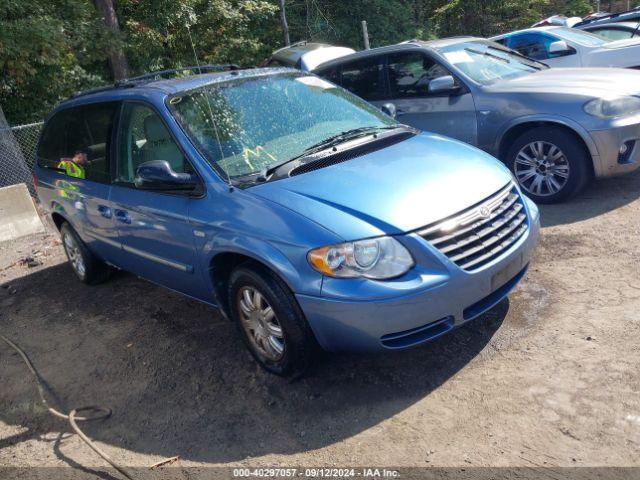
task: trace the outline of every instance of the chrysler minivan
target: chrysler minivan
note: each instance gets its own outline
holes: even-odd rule
[[[241,336],[255,359],[266,369],[280,375],[295,375],[308,366],[316,350],[391,351],[419,345],[475,318],[503,299],[524,275],[539,235],[539,209],[521,193],[506,167],[482,151],[449,138],[422,133],[395,120],[349,92],[315,76],[292,69],[229,70],[164,79],[151,75],[76,96],[60,104],[47,119],[38,150],[36,172],[40,199],[60,231],[65,251],[78,279],[91,285],[104,281],[115,267],[212,305],[236,323]]]

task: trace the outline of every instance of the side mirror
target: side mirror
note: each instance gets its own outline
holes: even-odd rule
[[[164,160],[154,160],[142,163],[136,170],[136,175],[134,181],[135,186],[140,189],[159,191],[193,191],[200,185],[196,176],[186,173],[178,173],[174,172],[168,162]]]
[[[384,103],[380,108],[381,111],[393,118],[396,118],[397,114],[397,110],[396,106],[392,103]]]
[[[451,93],[455,92],[459,90],[459,86],[457,86],[454,78],[450,75],[440,77],[436,78],[430,81],[428,85],[428,94],[440,94]]]
[[[549,53],[552,54],[561,54],[559,55],[571,53],[572,49],[564,40],[562,40],[552,42],[549,46]]]

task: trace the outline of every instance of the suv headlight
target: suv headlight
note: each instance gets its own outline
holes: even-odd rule
[[[611,99],[595,99],[588,102],[584,105],[585,112],[596,117],[606,119],[632,115],[636,113],[640,112],[640,98],[633,96],[624,96]]]
[[[361,277],[380,280],[397,277],[407,272],[414,264],[413,258],[404,246],[392,237],[380,237],[327,246],[311,250],[308,254],[308,261],[314,269],[325,275],[337,278],[354,278]]]

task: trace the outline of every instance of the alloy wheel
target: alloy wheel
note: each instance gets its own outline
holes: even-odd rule
[[[84,277],[86,272],[86,268],[84,260],[78,244],[71,234],[66,234],[63,239],[63,243],[65,251],[72,266],[74,270],[80,277]]]
[[[253,346],[259,354],[272,361],[279,361],[284,356],[285,346],[285,342],[282,329],[273,309],[269,304],[265,297],[255,288],[250,286],[245,286],[238,291],[237,300],[238,310],[242,326]]]
[[[541,141],[535,141],[524,146],[516,156],[514,164],[514,173],[521,187],[527,192],[537,196],[548,196],[556,194],[564,188],[568,182],[570,171],[569,162],[561,149],[552,143]]]

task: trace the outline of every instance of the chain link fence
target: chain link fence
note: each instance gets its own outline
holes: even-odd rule
[[[32,179],[32,173],[35,160],[37,144],[43,123],[41,122],[31,124],[5,128],[0,128],[0,187],[8,186],[25,182],[33,197],[35,194]]]

